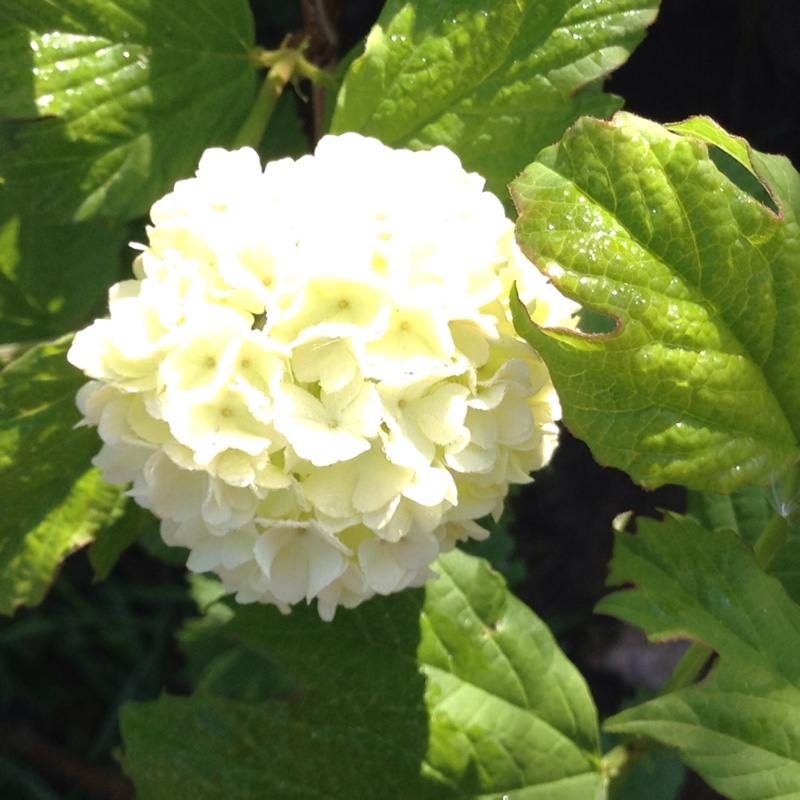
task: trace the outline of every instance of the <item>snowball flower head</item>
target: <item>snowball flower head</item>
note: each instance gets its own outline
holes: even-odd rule
[[[76,334],[68,359],[92,378],[77,395],[85,424],[95,425],[104,444],[95,460],[109,483],[131,484],[130,495],[160,518],[164,541],[190,549],[189,569],[215,572],[240,602],[268,602],[287,612],[294,603],[316,599],[320,616],[330,620],[339,604],[351,608],[371,596],[422,584],[432,573],[430,563],[459,540],[487,534],[474,520],[500,513],[510,483],[523,483],[549,460],[556,443],[559,404],[545,367],[531,347],[515,336],[506,301],[514,281],[537,324],[570,326],[575,305],[558,294],[519,252],[500,201],[443,146],[424,153],[390,149],[374,139],[348,134],[322,138],[313,156],[271,162],[263,170],[253,149],[205,151],[196,174],[152,206],[148,242],[134,262],[135,279],[116,284],[109,293],[110,316]]]

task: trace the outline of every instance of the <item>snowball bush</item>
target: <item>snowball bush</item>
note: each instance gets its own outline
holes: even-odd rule
[[[110,316],[77,333],[68,358],[92,379],[77,395],[85,424],[96,425],[104,444],[95,460],[109,483],[132,483],[130,495],[160,518],[164,541],[190,549],[189,569],[216,572],[240,602],[272,602],[286,612],[296,602],[316,598],[321,617],[331,619],[338,605],[353,607],[368,597],[422,584],[432,573],[428,564],[461,539],[487,535],[474,520],[500,513],[509,484],[529,481],[529,473],[547,463],[556,444],[559,404],[544,364],[514,333],[506,302],[513,281],[539,325],[570,325],[574,304],[559,295],[520,254],[500,201],[444,147],[425,152],[393,150],[373,139],[349,134],[323,137],[313,156],[271,162],[263,172],[254,150],[207,150],[195,178],[182,181],[152,208],[148,242],[134,263],[135,279],[116,284],[109,293]]]

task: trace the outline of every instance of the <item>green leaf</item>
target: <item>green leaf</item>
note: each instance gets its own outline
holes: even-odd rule
[[[109,575],[123,553],[131,546],[147,534],[151,534],[158,529],[158,522],[151,512],[141,508],[133,502],[127,502],[124,506],[124,512],[110,525],[106,525],[97,530],[88,553],[89,560],[94,572],[95,581],[103,580]]]
[[[40,213],[24,208],[4,185],[0,185],[0,343],[20,342],[53,338],[81,326],[100,313],[105,306],[107,289],[118,272],[127,232],[127,228],[96,221],[76,224],[60,224]]]
[[[9,615],[20,605],[34,606],[42,601],[56,576],[62,562],[68,555],[92,541],[97,530],[111,523],[122,511],[124,503],[118,487],[104,483],[98,469],[90,468],[67,489],[62,500],[52,507],[42,520],[28,529],[11,532],[3,531],[0,541],[0,613]]]
[[[681,789],[685,781],[687,770],[677,757],[677,753],[660,748],[655,748],[634,764],[633,768],[626,776],[617,794],[612,794],[613,800],[673,800],[679,800]]]
[[[487,792],[516,792],[519,798],[603,798],[604,784],[598,771],[599,739],[595,709],[584,680],[559,649],[548,629],[525,605],[508,593],[501,578],[487,568],[484,562],[456,552],[441,558],[435,567],[442,577],[426,585],[426,601],[420,621],[422,636],[416,656],[427,679],[426,701],[431,719],[431,738],[427,761],[440,774],[458,778],[459,796],[481,796]]]
[[[598,0],[588,3],[577,0],[499,0],[490,4],[482,0],[447,0],[437,3],[390,0],[369,36],[364,55],[354,61],[344,81],[331,126],[334,133],[350,130],[379,138],[386,144],[424,150],[443,143],[457,153],[468,170],[476,170],[487,179],[488,188],[504,200],[507,196],[506,186],[540,148],[555,141],[580,114],[608,115],[620,106],[619,99],[602,93],[597,82],[625,61],[655,17],[659,0]]]
[[[728,492],[744,483],[770,484],[800,457],[800,385],[796,355],[800,350],[800,229],[796,218],[800,202],[800,178],[785,159],[750,153],[781,212],[775,213],[720,172],[703,141],[624,113],[609,122],[581,119],[555,147],[544,150],[511,187],[521,215],[516,232],[523,251],[565,294],[617,321],[614,332],[594,336],[561,330],[541,330],[532,325],[518,303],[512,303],[518,330],[545,358],[562,401],[565,424],[589,445],[598,461],[623,469],[647,487],[675,481],[697,490]],[[742,153],[737,141],[726,135],[731,153]]]
[[[743,486],[729,495],[723,495],[701,492],[687,492],[687,514],[704,527],[714,530],[728,529],[735,532],[745,541],[752,545],[775,512],[770,500],[772,490],[749,486]]]
[[[54,343],[36,346],[0,373],[0,495],[3,499],[0,516],[0,613],[10,613],[20,604],[36,604],[42,599],[62,560],[72,551],[90,541],[98,528],[112,522],[122,511],[120,488],[103,483],[97,470],[90,466],[90,459],[100,447],[96,433],[88,428],[73,430],[73,426],[80,418],[74,399],[75,393],[86,379],[67,363],[64,356],[70,342],[68,337]]]
[[[499,800],[505,793],[517,800],[590,800],[606,796],[600,771],[596,712],[583,679],[560,651],[545,625],[507,591],[501,578],[482,561],[456,551],[436,562],[440,580],[429,582],[424,592],[412,589],[388,598],[378,597],[351,611],[341,610],[332,624],[320,621],[314,609],[296,609],[288,619],[269,607],[244,606],[217,630],[195,631],[194,657],[202,648],[209,658],[203,693],[190,698],[165,697],[153,703],[125,705],[121,716],[126,768],[142,798],[203,798],[324,797],[366,800],[378,793],[384,798],[478,798]],[[293,683],[288,692],[274,672],[278,664]],[[217,697],[206,692],[221,688],[237,696]],[[243,663],[250,667],[250,681],[244,678]]]
[[[779,582],[763,573],[756,565],[751,549],[731,531],[709,531],[686,517],[668,516],[663,523],[640,519],[638,535],[618,534],[609,584],[636,583],[636,588],[609,595],[597,607],[598,612],[611,614],[643,628],[654,641],[684,636],[705,643],[719,653],[719,660],[703,683],[673,692],[623,712],[608,720],[604,727],[610,732],[645,735],[681,750],[683,760],[717,790],[733,800],[766,800],[770,798],[800,798],[800,636],[800,608],[789,599]]]
[[[259,148],[259,152],[262,162],[266,162],[283,158],[292,158],[296,159],[308,153],[310,149],[308,138],[304,130],[304,123],[298,111],[298,99],[293,91],[286,89],[278,100]]]
[[[256,72],[247,57],[253,46],[253,22],[246,0],[174,0],[152,3],[146,0],[21,0],[0,6],[0,58],[11,65],[11,74],[0,82],[0,116],[39,116],[16,133],[14,148],[6,160],[5,177],[12,184],[23,184],[36,208],[53,209],[68,217],[81,220],[95,215],[130,218],[141,214],[179,178],[193,174],[202,151],[211,145],[230,145],[256,95]]]
[[[781,582],[789,595],[796,602],[800,602],[800,529],[794,505],[782,506],[774,488],[742,486],[730,495],[724,495],[696,492],[688,492],[687,513],[704,527],[716,530],[726,529],[734,531],[751,546],[776,513],[780,513],[787,521],[787,540],[769,566],[768,572]]]

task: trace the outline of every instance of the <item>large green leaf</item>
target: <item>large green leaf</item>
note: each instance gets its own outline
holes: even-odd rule
[[[444,143],[460,156],[466,168],[486,176],[488,187],[502,198],[507,196],[506,186],[540,148],[557,140],[572,121],[582,114],[610,115],[619,105],[619,99],[602,93],[597,81],[625,61],[655,17],[659,0],[550,0],[544,3],[537,0],[445,0],[441,2],[389,0],[367,41],[365,53],[352,64],[341,89],[331,127],[334,133],[350,130],[377,137],[389,145],[425,149]]]
[[[636,588],[614,593],[600,602],[597,611],[612,614],[643,628],[654,641],[684,636],[705,643],[719,653],[719,660],[703,683],[668,694],[618,714],[604,724],[608,731],[648,736],[680,750],[686,763],[722,794],[735,800],[800,799],[800,634],[800,608],[789,599],[779,582],[759,569],[748,546],[730,530],[710,531],[687,518],[669,516],[662,524],[640,519],[638,535],[618,534],[609,583],[636,583]]]
[[[780,210],[777,214],[723,174],[705,143],[686,125],[677,133],[626,113],[609,122],[580,120],[557,145],[542,152],[511,187],[519,210],[518,239],[524,251],[559,288],[590,308],[616,318],[616,329],[606,336],[542,330],[532,325],[518,303],[513,304],[518,330],[539,350],[549,367],[562,402],[566,425],[590,446],[598,460],[625,470],[648,487],[674,481],[696,489],[727,492],[744,483],[769,484],[800,456],[800,380],[796,355],[800,350],[800,228],[796,217],[800,202],[800,178],[785,159],[751,153],[743,143],[715,128],[730,152],[724,157],[746,170],[734,157],[751,156]]]
[[[146,0],[19,0],[0,4],[0,59],[9,67],[0,83],[0,116],[39,117],[16,133],[16,145],[6,160],[5,176],[10,183],[23,183],[37,207],[53,208],[78,220],[95,215],[132,217],[142,213],[179,178],[192,174],[204,148],[214,145],[230,145],[255,97],[256,73],[247,57],[253,46],[253,22],[246,0],[172,0],[161,2]]]
[[[235,797],[239,800],[269,797],[392,798],[511,798],[517,800],[592,800],[606,796],[600,771],[596,712],[584,681],[557,646],[545,625],[507,591],[501,578],[481,560],[455,551],[436,562],[440,580],[429,582],[425,591],[411,590],[389,598],[376,598],[352,611],[341,610],[332,624],[320,621],[313,609],[296,609],[288,619],[262,606],[239,607],[227,624],[205,633],[220,642],[196,641],[193,649],[212,653],[200,693],[191,698],[165,697],[154,703],[124,706],[121,715],[126,767],[143,799]],[[289,689],[274,676],[278,664],[293,681]],[[207,693],[223,690],[227,698]]]
[[[90,541],[98,528],[113,521],[122,511],[121,489],[103,483],[90,461],[99,445],[96,433],[88,428],[73,430],[73,425],[81,419],[74,402],[75,392],[86,379],[67,363],[64,356],[70,340],[66,338],[54,343],[35,347],[0,373],[0,567],[0,613],[10,613],[20,604],[34,604],[40,602],[65,555]]]

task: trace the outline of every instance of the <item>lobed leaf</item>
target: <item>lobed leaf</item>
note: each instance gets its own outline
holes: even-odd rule
[[[457,153],[468,170],[475,170],[486,178],[489,189],[505,200],[506,186],[528,161],[529,154],[557,140],[580,114],[609,115],[621,105],[619,99],[601,92],[598,81],[625,61],[657,14],[658,0],[555,0],[545,3],[528,0],[502,0],[490,4],[479,0],[448,0],[436,3],[389,0],[368,38],[364,54],[353,62],[345,78],[330,127],[334,133],[352,130],[381,139],[386,144],[422,149],[445,144]]]
[[[3,499],[0,505],[0,613],[10,614],[20,604],[36,604],[42,599],[61,562],[70,552],[89,542],[100,527],[114,521],[123,512],[120,488],[103,483],[97,470],[90,466],[90,460],[98,448],[96,433],[89,429],[72,430],[81,417],[75,407],[74,394],[86,379],[66,362],[65,355],[70,339],[66,337],[54,343],[35,346],[0,373],[0,495]]]
[[[600,336],[535,328],[518,303],[512,303],[518,330],[544,357],[560,396],[566,425],[588,444],[599,461],[622,468],[647,487],[675,481],[694,489],[727,492],[744,483],[770,484],[800,457],[800,387],[796,355],[800,348],[800,229],[796,216],[800,203],[800,178],[785,159],[752,153],[740,141],[715,128],[731,159],[747,152],[766,188],[781,208],[777,214],[719,169],[706,143],[685,124],[678,133],[622,112],[610,122],[581,119],[558,144],[542,152],[514,183],[511,190],[520,212],[516,235],[524,252],[562,291],[593,310],[615,318],[616,328]]]
[[[252,18],[246,0],[176,0],[154,3],[142,0],[21,0],[0,6],[0,57],[10,70],[0,82],[0,116],[25,118],[36,117],[13,136],[14,146],[6,158],[5,177],[9,183],[23,185],[36,208],[47,208],[78,220],[96,216],[131,218],[143,213],[180,178],[192,174],[203,150],[211,145],[230,145],[255,98],[256,74],[249,60],[254,38]]]
[[[638,535],[618,534],[609,584],[636,583],[635,588],[614,593],[601,601],[596,610],[616,616],[643,628],[654,641],[683,636],[705,643],[719,653],[719,660],[703,683],[676,691],[620,713],[604,723],[610,732],[645,735],[681,750],[683,760],[717,790],[733,800],[766,800],[770,798],[800,798],[800,663],[795,655],[800,651],[800,608],[789,599],[779,582],[757,568],[751,549],[730,530],[709,531],[687,517],[668,516],[662,524],[641,518]]]
[[[351,611],[341,610],[332,624],[320,621],[313,609],[296,609],[288,619],[266,606],[239,607],[225,625],[196,628],[191,650],[209,658],[200,686],[206,691],[191,698],[166,697],[154,703],[124,706],[121,716],[126,768],[141,796],[154,800],[180,795],[195,798],[327,797],[368,798],[491,798],[585,800],[606,796],[600,762],[596,712],[584,681],[557,646],[545,625],[507,591],[501,578],[482,561],[456,551],[438,560],[439,580],[429,582],[425,592],[410,590],[388,598],[376,598]],[[298,765],[314,762],[315,770],[298,770]],[[225,698],[207,692],[226,691]],[[276,664],[284,673],[276,678]]]

